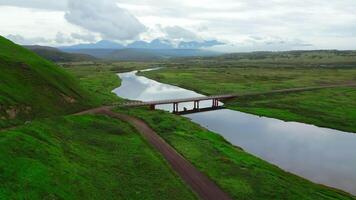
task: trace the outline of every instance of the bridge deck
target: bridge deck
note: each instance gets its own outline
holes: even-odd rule
[[[119,105],[119,106],[126,107],[134,107],[143,106],[160,105],[178,103],[192,102],[196,101],[215,100],[224,100],[232,98],[254,96],[272,94],[284,93],[293,92],[299,92],[315,90],[322,89],[330,88],[345,87],[356,87],[356,83],[346,83],[348,84],[328,85],[322,86],[308,87],[300,88],[284,89],[265,92],[259,92],[243,94],[227,94],[223,95],[205,96],[189,98],[177,99],[171,99],[155,101],[149,101],[145,102],[139,101],[132,101],[120,104]]]
[[[211,100],[215,99],[222,100],[230,98],[234,98],[238,96],[237,95],[233,95],[231,94],[229,95],[224,95],[208,96],[196,97],[192,98],[174,99],[163,100],[155,101],[149,101],[145,102],[137,101],[133,101],[121,104],[121,106],[130,107],[143,106],[156,105],[160,105],[176,103],[181,103],[199,101]]]

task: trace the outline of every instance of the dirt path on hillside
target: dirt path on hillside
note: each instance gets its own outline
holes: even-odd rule
[[[197,169],[188,161],[184,158],[176,151],[142,120],[134,117],[123,114],[116,113],[110,110],[113,107],[104,107],[82,112],[76,115],[89,114],[101,114],[105,115],[125,121],[129,123],[134,126],[145,139],[155,148],[161,153],[171,166],[190,187],[198,194],[201,199],[206,200],[230,200],[231,198],[206,176]]]

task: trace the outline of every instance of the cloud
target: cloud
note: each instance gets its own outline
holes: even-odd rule
[[[17,35],[10,34],[5,37],[12,41],[18,44],[22,45],[26,45],[41,44],[50,42],[50,40],[42,37],[40,37],[26,38],[20,35],[16,34]]]
[[[236,52],[236,51],[240,52],[263,51],[279,51],[300,50],[310,50],[315,49],[315,45],[311,44],[307,42],[296,38],[288,39],[283,38],[279,37],[269,36],[257,36],[253,35],[244,40],[240,42],[234,43],[224,44],[213,46],[207,49],[216,51],[227,52]]]
[[[138,35],[146,30],[145,26],[137,19],[126,10],[120,8],[116,5],[114,1],[108,0],[70,0],[68,4],[68,10],[66,11],[65,18],[71,23],[77,25],[95,33],[99,33],[103,39],[120,40],[128,40],[136,38]]]
[[[90,36],[91,35],[83,35],[75,33],[70,34],[66,34],[62,32],[57,32],[57,33],[54,37],[50,38],[38,37],[25,37],[18,34],[15,35],[13,34],[8,35],[5,37],[16,43],[22,45],[56,45],[71,44],[75,43],[79,41],[85,41],[89,42]]]
[[[183,28],[179,26],[168,26],[163,28],[162,29],[162,30],[165,34],[168,39],[174,39],[187,41],[198,40],[199,38],[195,33],[189,30]]]
[[[74,39],[79,40],[85,42],[95,42],[96,40],[96,36],[93,34],[89,34],[91,33],[86,34],[72,33],[71,36]]]
[[[13,6],[27,8],[34,8],[50,10],[65,10],[67,6],[67,1],[65,0],[0,0],[0,5]]]
[[[262,48],[280,48],[284,42],[283,48],[294,42],[290,38],[295,38],[303,42],[298,45],[310,48],[308,44],[313,44],[316,49],[324,48],[355,49],[356,45],[355,35],[356,31],[356,0],[325,1],[321,0],[273,0],[269,1],[257,0],[206,0],[202,3],[198,1],[186,0],[43,0],[0,0],[0,34],[6,35],[13,34],[20,34],[29,38],[41,37],[54,38],[58,31],[65,33],[77,33],[82,35],[70,35],[73,39],[79,42],[92,39],[84,35],[91,33],[98,38],[117,40],[130,40],[138,38],[148,41],[158,38],[169,38],[177,43],[181,41],[190,41],[195,40],[199,41],[215,39],[233,44],[238,51],[242,45],[252,49],[251,45],[256,45],[255,51]],[[281,38],[272,42],[268,37]],[[249,36],[256,35],[255,41]],[[154,27],[158,24],[162,26],[158,29]],[[38,9],[47,9],[46,11]]]
[[[66,44],[75,42],[75,40],[71,37],[61,32],[58,32],[56,35],[55,39],[54,40],[56,43],[61,44]]]

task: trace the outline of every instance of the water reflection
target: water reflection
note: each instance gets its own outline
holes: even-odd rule
[[[356,135],[335,130],[322,128],[295,122],[284,122],[280,120],[256,116],[226,109],[222,110],[188,115],[193,121],[213,131],[221,134],[230,142],[263,159],[275,164],[284,169],[307,178],[313,181],[340,188],[351,192],[356,193],[356,158],[355,154],[356,146]]]
[[[289,122],[242,113],[241,112],[226,109],[209,112],[192,114],[186,116],[202,126],[221,135],[233,144],[242,147],[248,152],[277,165],[282,168],[316,182],[342,189],[350,192],[356,195],[356,134],[318,127],[301,123]],[[177,87],[157,82],[144,77],[136,76],[134,72],[119,74],[122,81],[122,86],[114,91],[117,95],[128,99],[148,101],[154,100],[197,97],[204,96],[197,93]],[[193,107],[192,103],[180,104],[180,111],[185,107],[189,109]],[[201,107],[206,107],[211,106],[211,101],[205,101],[201,103]],[[172,110],[172,105],[166,105],[157,107],[166,110]]]

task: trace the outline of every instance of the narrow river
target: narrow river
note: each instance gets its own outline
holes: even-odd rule
[[[306,178],[315,182],[341,189],[356,195],[356,134],[339,131],[296,122],[285,122],[280,120],[252,115],[227,109],[213,111],[186,115],[184,116],[206,128],[223,136],[226,140],[250,153],[276,165],[285,170]],[[119,96],[127,99],[147,101],[156,100],[182,98],[204,96],[198,93],[167,84],[163,84],[141,76],[137,76],[136,72],[120,73],[119,76],[122,80],[122,86],[112,91]],[[181,111],[185,107],[189,109],[193,107],[191,103],[179,104]],[[171,111],[172,105],[163,105],[156,108]],[[201,107],[207,107],[211,106],[211,101],[206,101],[201,103]]]

